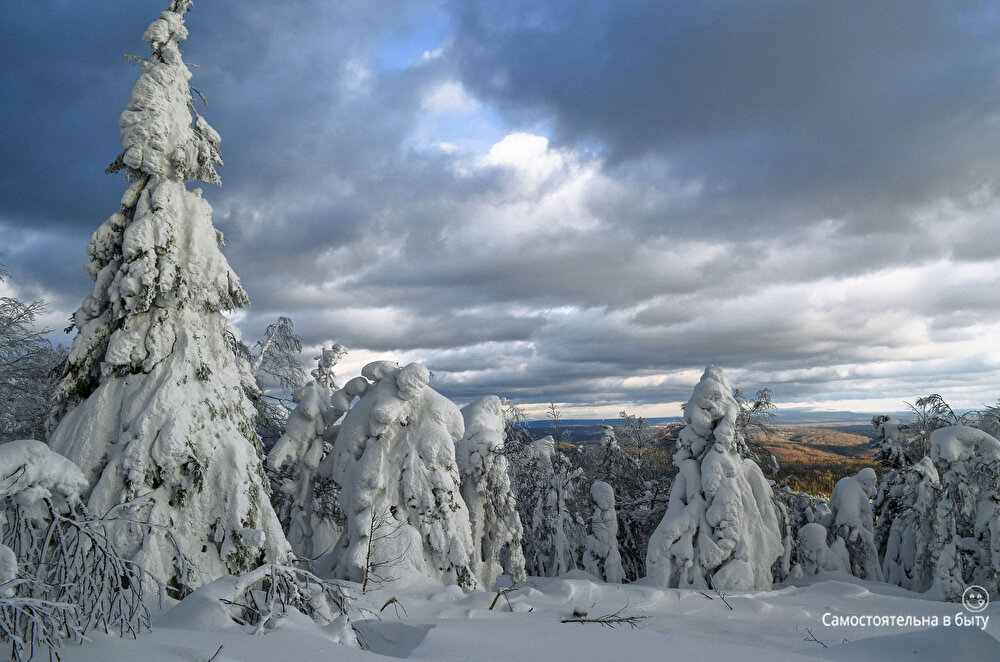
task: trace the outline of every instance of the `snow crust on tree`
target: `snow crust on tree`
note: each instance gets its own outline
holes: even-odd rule
[[[591,520],[591,533],[587,536],[584,557],[584,570],[609,583],[622,583],[624,576],[618,545],[618,521],[615,506],[615,496],[613,487],[604,481],[594,481],[590,491],[595,507]]]
[[[45,443],[34,440],[14,440],[0,445],[0,497],[12,497],[24,506],[37,506],[44,499],[50,500],[58,509],[65,505],[78,503],[81,495],[89,485],[80,469],[72,461],[53,451]]]
[[[894,516],[884,535],[884,547],[882,567],[885,581],[914,591],[923,592],[931,588],[940,547],[937,543],[938,525],[937,509],[941,487],[938,473],[929,457],[924,457],[919,462],[898,472],[898,480],[893,482],[889,488],[884,485],[880,488],[879,500],[884,503],[891,500],[906,504]],[[889,489],[891,493],[883,495],[885,489]]]
[[[336,547],[320,561],[320,569],[328,569],[334,576],[363,583],[374,571],[383,581],[418,574],[444,584],[475,588],[478,584],[474,571],[474,547],[468,510],[460,494],[460,478],[455,455],[455,445],[464,435],[464,420],[457,406],[428,386],[430,374],[424,366],[414,363],[401,368],[388,360],[367,364],[361,374],[373,383],[343,418],[330,459],[333,479],[341,486],[341,506],[348,521]]]
[[[884,581],[874,536],[874,526],[872,500],[876,495],[877,487],[877,477],[873,468],[865,467],[857,475],[845,477],[839,480],[835,486],[830,498],[831,517],[828,536],[831,547],[838,537],[849,551],[850,571],[855,577],[876,581]]]
[[[938,543],[941,547],[937,560],[933,587],[945,600],[959,599],[967,585],[976,584],[995,595],[1000,587],[1000,502],[996,499],[1000,491],[1000,441],[980,429],[957,425],[937,429],[930,435],[931,457],[938,471],[941,489],[937,510]]]
[[[456,446],[456,458],[461,477],[461,495],[468,508],[473,540],[473,566],[482,586],[490,589],[504,571],[509,574],[513,583],[518,584],[525,582],[525,563],[522,547],[523,528],[518,514],[508,472],[508,462],[504,452],[503,436],[505,425],[503,405],[499,397],[490,394],[461,409],[466,432]]]
[[[765,589],[772,585],[772,565],[783,552],[780,531],[771,488],[757,464],[737,453],[741,444],[736,427],[739,408],[726,375],[720,367],[708,366],[684,409],[685,427],[681,430],[674,462],[680,471],[672,483],[667,512],[650,539],[647,555],[647,573],[652,584],[667,587],[716,588],[720,590]]]
[[[50,445],[79,465],[90,484],[89,507],[99,513],[144,494],[152,497],[142,514],[153,524],[172,527],[183,552],[201,572],[181,577],[173,547],[160,532],[130,527],[118,529],[118,549],[178,588],[192,588],[222,575],[244,572],[266,561],[284,561],[290,550],[269,501],[254,426],[254,411],[242,388],[246,370],[235,356],[240,336],[221,311],[246,306],[248,297],[220,250],[223,238],[211,223],[211,209],[199,189],[187,190],[186,181],[219,182],[214,166],[221,163],[218,134],[193,109],[188,71],[177,45],[188,35],[182,19],[190,3],[176,0],[149,27],[143,37],[152,49],[119,122],[124,150],[109,170],[127,169],[130,186],[122,198],[120,209],[95,231],[88,246],[87,272],[96,284],[72,319],[77,332],[56,396]]]

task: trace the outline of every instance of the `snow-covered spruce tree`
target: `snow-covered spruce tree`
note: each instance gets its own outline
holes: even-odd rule
[[[937,544],[940,548],[937,558],[933,588],[946,600],[958,599],[969,584],[979,585],[995,596],[1000,588],[1000,474],[1000,441],[979,429],[957,425],[934,430],[930,435],[931,457],[938,471],[941,491],[936,511]]]
[[[809,573],[808,568],[816,568],[815,564],[809,566],[810,560],[801,558],[800,553],[803,549],[800,531],[809,524],[819,524],[823,530],[823,549],[827,549],[825,524],[830,521],[830,511],[828,499],[796,491],[783,484],[774,493],[774,505],[778,516],[784,551],[772,568],[772,574],[775,582],[784,581],[790,577],[796,577]],[[810,541],[806,541],[805,552],[815,558],[815,551],[822,549],[817,545],[809,546]],[[811,540],[815,538],[815,527],[812,527],[813,534]],[[845,561],[844,570],[848,568]]]
[[[522,528],[508,474],[508,462],[503,450],[504,415],[502,401],[496,396],[486,396],[461,409],[465,425],[465,434],[456,446],[456,457],[461,477],[461,494],[469,510],[473,541],[473,567],[482,585],[488,589],[494,585],[502,573],[507,572],[515,585],[525,582],[525,563],[522,547]]]
[[[865,467],[856,475],[840,479],[835,486],[830,498],[831,518],[828,527],[828,541],[832,548],[836,540],[840,539],[848,550],[850,562],[850,572],[858,578],[876,581],[883,581],[882,571],[874,536],[874,526],[872,500],[877,494],[877,477],[873,468]]]
[[[642,470],[654,464],[647,461],[645,466],[634,456],[620,446],[614,427],[608,425],[598,424],[603,431],[602,439],[598,443],[585,447],[584,468],[588,478],[598,479],[609,484],[617,498],[618,545],[624,574],[622,581],[633,581],[645,575],[645,561],[647,545],[650,535],[664,515],[670,475],[648,475],[654,472]]]
[[[219,136],[193,109],[187,69],[177,44],[188,36],[183,20],[191,1],[175,0],[142,35],[151,50],[120,121],[124,150],[108,170],[126,170],[130,183],[119,210],[97,229],[88,246],[87,272],[95,281],[94,289],[73,316],[76,335],[56,396],[50,446],[79,464],[91,486],[88,503],[93,511],[104,512],[139,495],[152,495],[142,514],[151,523],[172,527],[183,551],[201,572],[182,576],[173,546],[161,534],[134,527],[119,529],[117,542],[122,551],[182,592],[228,573],[240,574],[265,562],[286,560],[290,550],[269,501],[254,426],[254,411],[242,388],[246,369],[237,360],[238,333],[221,312],[248,305],[247,295],[221,252],[222,236],[211,224],[211,209],[199,189],[187,190],[186,181],[218,182]]]
[[[266,464],[273,485],[277,513],[295,554],[303,559],[313,560],[331,550],[343,530],[344,515],[339,506],[340,486],[333,479],[329,450],[335,442],[338,427],[335,423],[349,410],[351,401],[365,392],[369,384],[365,377],[356,377],[334,393],[318,380],[309,381],[292,395],[297,407],[291,412],[285,432],[268,454]],[[324,376],[321,357],[319,369],[312,371],[314,376]],[[331,378],[326,382],[336,385]]]
[[[555,439],[550,435],[531,443],[527,457],[530,466],[519,468],[518,472],[523,485],[519,495],[524,495],[518,504],[525,527],[524,550],[527,572],[539,576],[558,576],[578,567],[579,558],[585,543],[585,529],[581,517],[577,516],[576,502],[583,472],[581,468],[574,468],[567,457],[556,449]]]
[[[415,363],[402,368],[385,360],[366,365],[361,374],[373,383],[344,417],[329,459],[334,480],[341,486],[341,506],[347,519],[345,528],[335,548],[318,562],[319,571],[367,585],[373,574],[383,581],[416,575],[473,589],[478,585],[473,569],[474,549],[468,510],[460,495],[460,479],[455,456],[455,444],[464,434],[464,422],[458,407],[428,386],[430,374],[424,366]]]
[[[595,481],[591,487],[591,496],[596,505],[591,520],[591,533],[587,536],[583,564],[585,570],[608,583],[620,583],[625,579],[618,547],[618,523],[615,508],[615,494],[611,485],[602,481]]]
[[[334,390],[341,388],[336,383],[336,379],[335,368],[339,362],[348,352],[347,348],[339,343],[335,343],[329,349],[325,348],[321,348],[321,355],[316,358],[317,362],[317,367],[311,373],[315,381],[327,388]]]
[[[892,512],[891,523],[886,527],[880,518],[876,525],[876,543],[879,549],[885,581],[918,592],[924,592],[931,588],[941,545],[937,544],[937,509],[940,493],[939,475],[928,456],[911,466],[891,472],[884,479],[875,502],[876,508],[883,506]],[[890,508],[888,504],[897,504]]]
[[[885,415],[879,415],[872,418],[872,424],[875,431],[874,442],[878,449],[876,457],[885,468],[896,469],[902,468],[908,465],[906,454],[905,442],[903,434],[907,426],[891,416]]]
[[[741,444],[736,428],[739,407],[722,368],[708,366],[684,410],[685,426],[679,436],[679,448],[673,457],[679,472],[672,485],[667,512],[649,542],[647,561],[648,576],[653,584],[665,587],[715,588],[721,590],[768,588],[772,585],[771,566],[783,551],[771,488],[756,463],[738,453]]]
[[[832,545],[828,545],[828,531],[823,525],[817,522],[812,522],[804,525],[798,530],[794,543],[794,551],[795,563],[791,576],[796,577],[811,576],[823,572],[850,572],[850,561],[847,549],[841,539],[837,538]]]

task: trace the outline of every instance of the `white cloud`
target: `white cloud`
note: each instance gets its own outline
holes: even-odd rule
[[[460,82],[450,80],[443,82],[428,90],[425,94],[422,101],[422,107],[424,111],[434,114],[469,114],[480,108],[478,103],[466,90]]]

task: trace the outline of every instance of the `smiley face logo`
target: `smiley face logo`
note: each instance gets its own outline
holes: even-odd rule
[[[965,609],[970,612],[975,613],[981,612],[986,609],[990,601],[988,592],[983,587],[976,585],[970,585],[965,590],[962,597],[962,602]]]

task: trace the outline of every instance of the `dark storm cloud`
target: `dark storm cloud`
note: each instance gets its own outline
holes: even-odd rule
[[[722,363],[748,392],[770,384],[778,400],[799,403],[908,396],[947,386],[958,399],[985,400],[999,378],[1000,254],[993,239],[1000,210],[995,154],[1000,153],[1000,34],[988,6],[974,3],[893,3],[395,2],[301,0],[278,3],[198,2],[186,21],[191,37],[181,47],[207,103],[196,107],[223,136],[223,188],[204,187],[234,266],[254,304],[237,318],[249,341],[279,315],[290,315],[310,351],[335,341],[349,345],[353,362],[383,357],[427,362],[438,388],[464,402],[494,391],[527,402],[562,402],[616,412],[623,407],[684,401],[706,363]],[[119,150],[117,120],[139,71],[120,56],[147,52],[139,37],[164,0],[113,3],[10,3],[0,30],[3,129],[0,135],[0,257],[21,296],[48,299],[57,319],[70,313],[91,288],[81,271],[88,235],[116,208],[125,183],[102,172]]]
[[[1000,135],[993,119],[1000,100],[997,72],[1000,61],[1000,21],[989,3],[823,2],[686,3],[584,2],[567,0],[540,4],[532,2],[450,3],[456,28],[455,53],[465,84],[515,117],[548,120],[562,143],[597,142],[613,162],[653,154],[667,159],[678,176],[704,178],[712,200],[684,218],[701,223],[788,224],[811,218],[844,217],[878,227],[905,225],[907,208],[942,195],[964,195],[970,182],[993,176]]]

